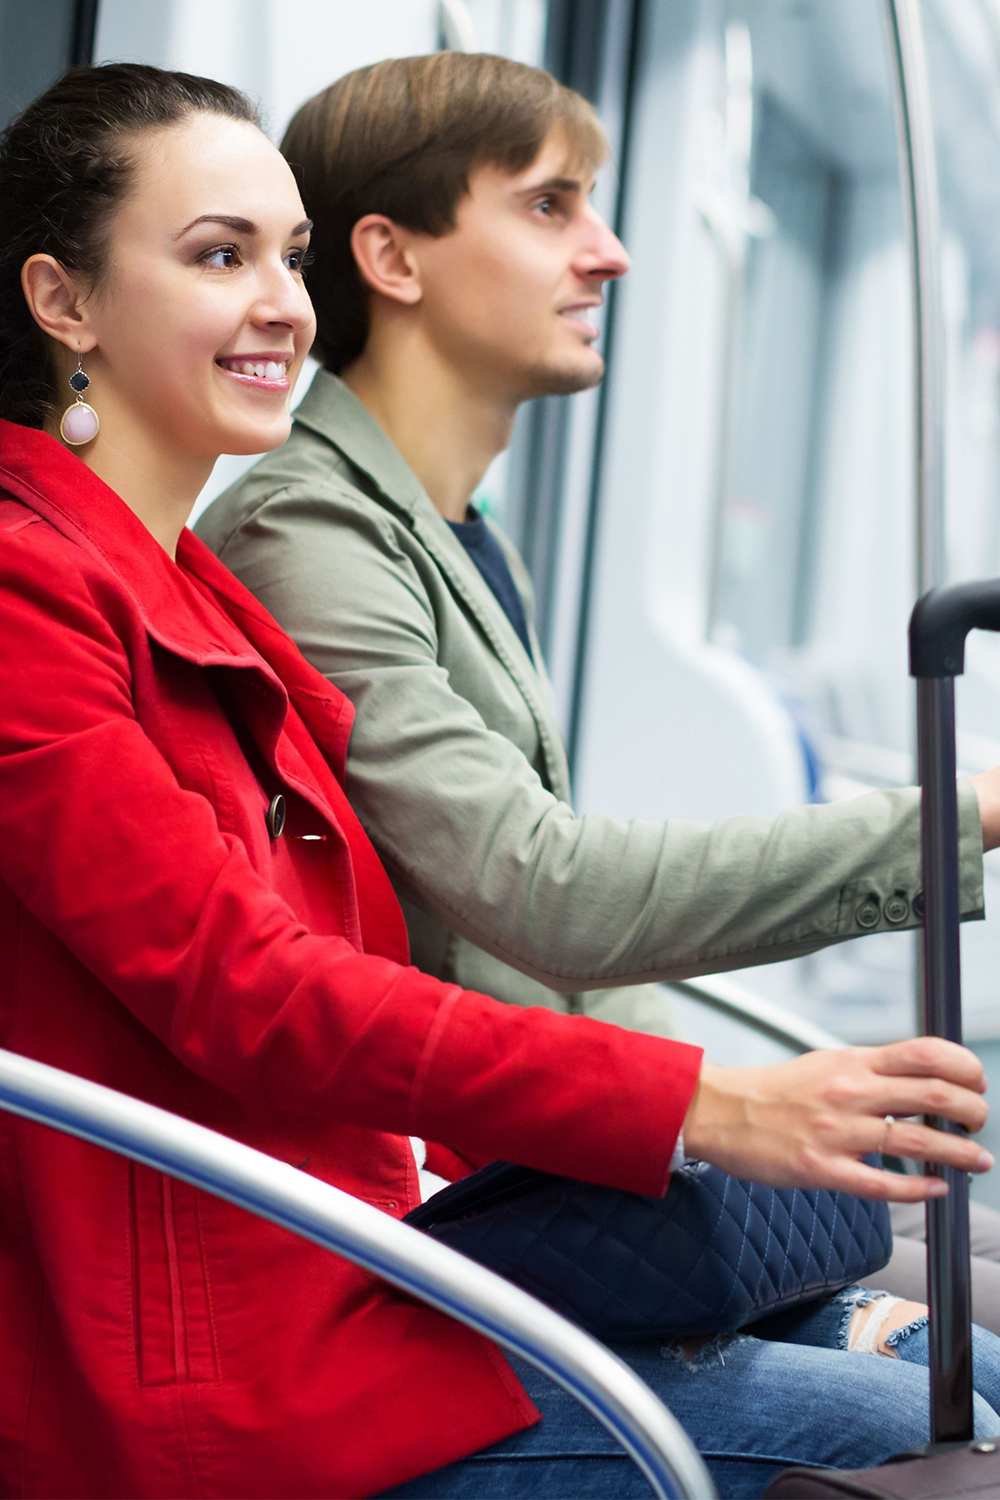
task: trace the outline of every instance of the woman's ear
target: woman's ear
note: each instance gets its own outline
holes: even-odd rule
[[[92,350],[97,341],[84,306],[86,295],[77,282],[51,255],[35,253],[23,264],[21,272],[22,289],[33,318],[43,331],[75,353],[79,351],[85,354]]]
[[[408,248],[406,232],[384,215],[370,214],[363,217],[354,225],[351,238],[352,251],[361,275],[370,289],[395,302],[413,306],[421,300],[422,294],[418,267]]]

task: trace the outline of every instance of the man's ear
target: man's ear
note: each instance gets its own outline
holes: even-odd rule
[[[31,314],[42,330],[74,353],[78,350],[85,354],[93,349],[97,340],[84,305],[87,293],[56,259],[46,254],[34,254],[24,264],[21,271],[21,285]]]
[[[351,247],[361,275],[370,289],[395,302],[413,306],[421,300],[422,290],[417,263],[407,244],[409,235],[385,215],[370,214],[361,218],[354,226],[351,237]]]

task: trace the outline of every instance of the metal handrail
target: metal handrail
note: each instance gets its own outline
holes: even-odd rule
[[[641,1468],[656,1495],[708,1500],[716,1494],[702,1460],[678,1422],[633,1371],[594,1338],[495,1273],[365,1203],[259,1151],[144,1102],[50,1066],[0,1049],[0,1108],[104,1147],[229,1201],[345,1257],[491,1339],[536,1367],[587,1407]]]
[[[835,1035],[725,976],[712,976],[694,980],[668,982],[666,987],[691,1000],[745,1023],[755,1031],[781,1043],[798,1052],[842,1048],[847,1044]]]
[[[939,199],[929,77],[918,0],[885,0],[891,45],[891,67],[911,275],[914,343],[914,473],[917,571],[915,597],[944,582],[944,481],[943,477],[944,399],[942,309],[940,289],[940,240]]]
[[[943,312],[940,281],[940,226],[939,193],[929,76],[919,0],[884,0],[891,42],[891,66],[905,218],[910,259],[914,349],[914,509],[916,532],[916,598],[945,582],[944,449],[945,405]],[[915,1013],[920,1026],[923,1006],[923,971],[919,957],[916,966]]]
[[[449,50],[472,52],[479,50],[475,22],[466,0],[438,0],[438,27],[444,47]]]

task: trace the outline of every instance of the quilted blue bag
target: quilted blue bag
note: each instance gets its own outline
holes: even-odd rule
[[[708,1163],[689,1162],[673,1173],[667,1195],[653,1199],[497,1161],[438,1193],[407,1215],[406,1221],[506,1277],[570,1319],[605,1339],[654,1335],[668,1339],[729,1334],[763,1317],[836,1292],[882,1269],[891,1255],[892,1237],[887,1205],[825,1190],[779,1189],[735,1178]]]

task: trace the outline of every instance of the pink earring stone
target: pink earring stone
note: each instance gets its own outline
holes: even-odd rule
[[[80,446],[90,442],[97,436],[100,424],[96,411],[87,403],[77,402],[67,408],[61,420],[60,433],[65,442],[74,446]]]

